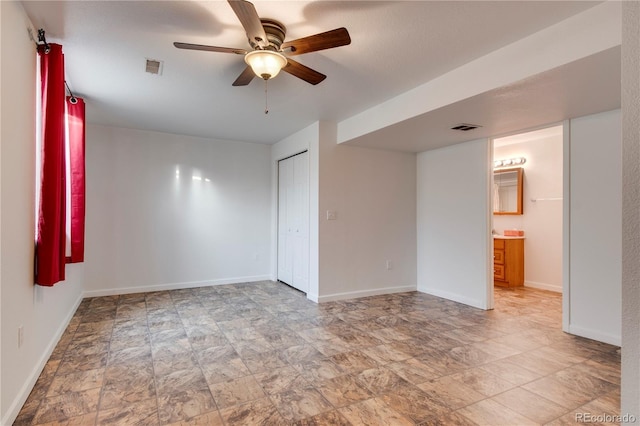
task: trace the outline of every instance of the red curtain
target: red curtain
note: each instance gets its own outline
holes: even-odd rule
[[[66,220],[65,189],[65,97],[64,74],[64,58],[61,45],[51,43],[49,53],[44,53],[42,46],[38,50],[40,61],[42,104],[42,153],[41,190],[36,248],[36,260],[35,283],[44,286],[51,286],[65,278],[65,224]]]
[[[83,98],[72,98],[77,101],[75,104],[71,102],[72,97],[67,97],[67,111],[70,173],[71,221],[71,257],[67,259],[70,263],[83,262],[84,258],[85,211],[85,104]]]

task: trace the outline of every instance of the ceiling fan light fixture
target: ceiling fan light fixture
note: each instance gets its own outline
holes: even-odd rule
[[[283,68],[287,65],[287,60],[285,56],[277,52],[270,50],[256,50],[250,52],[245,55],[245,61],[252,69],[257,76],[265,80],[275,77],[280,71]]]

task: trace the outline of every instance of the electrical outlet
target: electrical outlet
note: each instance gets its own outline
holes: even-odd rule
[[[391,260],[386,260],[386,268],[387,270],[391,270],[393,269],[393,265]]]
[[[22,325],[18,327],[18,348],[19,348],[23,345],[24,339],[24,328]]]
[[[254,261],[258,261],[259,259],[259,254],[255,253],[253,256]]]

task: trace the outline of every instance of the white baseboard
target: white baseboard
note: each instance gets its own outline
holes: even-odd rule
[[[253,276],[239,277],[201,281],[145,285],[130,287],[126,287],[87,291],[84,292],[84,297],[91,297],[108,296],[125,294],[172,290],[212,286],[250,282],[267,281],[271,280],[271,275],[261,275],[259,276]]]
[[[486,310],[487,308],[481,301],[474,299],[469,298],[459,294],[443,291],[439,289],[427,288],[422,288],[418,287],[417,291],[421,292],[446,299],[481,309]]]
[[[14,422],[27,399],[55,348],[70,322],[83,299],[83,295],[81,293],[74,303],[72,308],[69,313],[60,326],[52,336],[48,344],[32,371],[29,375],[27,380],[21,388],[13,402],[7,410],[5,416],[0,422],[1,425],[9,425]]]
[[[560,293],[562,293],[562,285],[556,285],[552,284],[544,283],[529,281],[525,281],[524,284],[525,287],[529,287],[544,290]]]
[[[372,296],[396,293],[416,291],[416,287],[413,285],[408,286],[391,287],[376,289],[361,290],[349,292],[337,293],[322,296],[314,295],[308,295],[307,298],[317,303],[321,303],[333,301],[351,299]]]
[[[570,324],[568,332],[575,335],[587,338],[609,344],[617,346],[621,346],[621,335],[613,335],[609,333],[604,333],[600,331],[590,329]]]

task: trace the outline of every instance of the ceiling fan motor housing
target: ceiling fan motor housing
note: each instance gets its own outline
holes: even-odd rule
[[[279,51],[281,46],[284,41],[286,33],[286,27],[279,21],[267,18],[261,18],[260,20],[266,34],[269,45],[265,48],[270,50]],[[260,49],[260,46],[253,40],[249,38],[249,42],[253,49]]]

